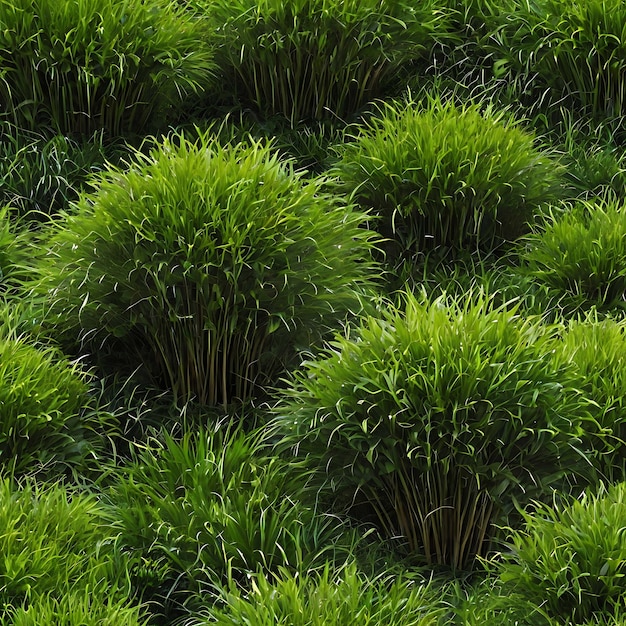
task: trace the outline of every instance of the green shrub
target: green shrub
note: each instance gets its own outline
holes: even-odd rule
[[[261,571],[271,575],[283,570],[298,571],[315,563],[321,551],[334,551],[333,542],[338,542],[343,526],[336,518],[316,516],[313,509],[299,501],[304,486],[287,463],[262,453],[254,435],[247,435],[219,424],[211,430],[202,428],[193,434],[187,432],[179,442],[167,434],[162,444],[153,439],[122,472],[120,480],[112,487],[111,500],[117,509],[121,543],[144,563],[144,567],[136,572],[136,579],[144,591],[172,610],[178,605],[195,607],[216,596],[222,586],[232,583],[245,587],[249,586],[251,574]]]
[[[583,436],[584,445],[595,457],[592,462],[604,479],[612,482],[624,480],[626,467],[626,322],[609,319],[598,320],[597,315],[590,315],[583,319],[570,322],[565,333],[557,345],[557,353],[563,358],[571,361],[577,370],[580,377],[579,386],[583,393],[595,403],[594,415],[597,424],[589,423]]]
[[[522,319],[514,309],[491,308],[487,298],[466,296],[464,305],[440,299],[426,304],[407,293],[403,310],[389,309],[366,319],[356,330],[337,338],[324,358],[308,362],[282,394],[276,410],[275,424],[284,446],[293,446],[317,475],[321,492],[335,497],[335,506],[375,519],[386,537],[402,537],[409,551],[429,561],[459,568],[471,567],[476,556],[485,553],[495,530],[493,524],[507,518],[514,508],[559,486],[565,473],[575,473],[581,464],[571,446],[576,443],[585,405],[568,382],[575,379],[568,366],[555,362],[552,356],[554,330],[533,319]]]
[[[623,581],[626,570],[626,544],[623,539],[626,525],[626,484],[621,483],[597,495],[587,494],[569,506],[540,506],[534,514],[527,514],[524,530],[513,532],[510,539],[512,552],[503,554],[504,560],[501,566],[501,578],[515,592],[542,606],[553,618],[568,619],[579,624],[596,616],[609,615],[615,608],[623,608],[626,598]]]
[[[538,283],[545,286],[555,305],[566,315],[596,307],[599,312],[622,311],[624,304],[624,294],[626,290],[626,211],[620,201],[611,199],[605,201],[596,199],[577,203],[572,210],[548,216],[542,226],[526,238],[520,257],[524,272]]]
[[[318,574],[311,574],[305,577],[284,576],[274,583],[263,576],[255,576],[252,593],[245,596],[238,592],[228,594],[225,599],[226,609],[212,612],[212,619],[206,623],[221,626],[244,624],[251,626],[351,626],[355,624],[366,624],[370,626],[435,626],[440,623],[441,608],[425,584],[420,585],[397,577],[369,579],[362,575],[353,564],[348,564],[338,572],[332,572],[327,566]]]
[[[245,104],[251,106],[263,116],[282,115],[292,123],[325,119],[348,119],[361,109],[367,102],[384,93],[389,83],[403,66],[427,55],[433,43],[435,31],[445,29],[445,16],[432,0],[415,4],[402,0],[260,0],[222,0],[217,2],[200,2],[219,26],[217,35],[220,46],[218,61],[223,71],[225,89]]]
[[[538,206],[555,197],[561,167],[537,146],[533,135],[525,130],[506,113],[488,107],[483,110],[477,105],[458,106],[433,99],[425,108],[410,102],[406,105],[386,105],[379,117],[372,118],[354,142],[346,144],[342,158],[333,171],[338,178],[339,189],[381,218],[377,228],[396,243],[389,248],[394,257],[439,247],[467,248],[489,250],[503,240],[511,240],[522,234]]]
[[[8,206],[4,207],[0,206],[0,296],[3,296],[15,289],[22,273],[23,265],[27,259],[27,254],[25,250],[26,242],[26,236],[17,232],[12,222],[12,212]]]
[[[519,19],[527,21],[531,28],[528,48],[518,52],[527,56],[529,66],[554,93],[554,100],[567,96],[575,107],[582,107],[584,113],[606,117],[622,116],[626,102],[626,89],[623,78],[626,67],[626,5],[620,0],[588,0],[584,2],[572,2],[568,0],[541,0],[541,2],[528,4]]]
[[[251,397],[293,357],[297,348],[307,348],[360,304],[352,288],[370,282],[372,237],[361,225],[367,217],[320,190],[320,181],[307,181],[288,164],[282,164],[267,145],[250,140],[249,144],[221,146],[206,134],[192,144],[179,136],[166,140],[144,157],[139,152],[127,172],[113,168],[102,176],[94,193],[82,196],[75,215],[68,215],[50,240],[50,254],[42,259],[40,292],[51,302],[51,323],[66,340],[100,352],[104,346],[116,346],[131,361],[150,364],[156,381],[184,402],[194,397],[211,406]]]
[[[175,2],[132,0],[1,0],[0,12],[0,111],[18,126],[38,131],[45,127],[55,133],[89,136],[100,129],[113,136],[127,132],[140,133],[188,94],[207,84],[213,69],[213,53],[203,43],[204,23],[176,8]]]
[[[0,603],[3,611],[11,608],[28,608],[32,602],[36,606],[41,598],[44,604],[55,602],[73,604],[64,597],[68,594],[94,593],[103,599],[105,591],[111,603],[128,599],[130,590],[125,581],[128,567],[126,559],[117,551],[115,538],[104,510],[93,495],[75,494],[60,486],[39,487],[29,482],[18,489],[4,478],[0,483],[0,523],[2,530],[0,537]]]
[[[88,384],[85,375],[77,364],[71,363],[59,355],[57,351],[49,348],[37,348],[29,344],[23,339],[0,338],[0,464],[4,470],[20,475],[28,472],[58,470],[64,467],[82,463],[90,454],[91,431],[99,426],[97,413],[90,418],[83,417],[84,410],[90,402],[88,396]]]

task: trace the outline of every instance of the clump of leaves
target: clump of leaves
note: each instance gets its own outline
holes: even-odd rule
[[[334,507],[375,520],[386,538],[401,537],[409,551],[427,561],[457,568],[471,568],[477,555],[486,554],[495,526],[532,497],[545,497],[568,473],[580,470],[579,457],[573,448],[578,439],[581,418],[586,415],[586,401],[577,395],[569,365],[556,362],[552,355],[554,330],[536,319],[520,317],[514,307],[492,307],[486,297],[472,296],[459,303],[441,298],[428,304],[407,293],[401,310],[392,307],[368,318],[346,336],[338,336],[325,356],[306,363],[279,397],[274,425],[285,446],[292,446],[315,474],[322,494],[334,499]]]
[[[427,583],[421,583],[394,576],[379,576],[371,580],[361,574],[353,563],[349,563],[336,572],[327,566],[318,573],[312,573],[304,577],[285,575],[275,582],[262,575],[254,577],[252,592],[245,596],[237,591],[225,595],[226,608],[212,612],[212,619],[206,623],[228,626],[245,623],[250,626],[346,626],[354,624],[367,624],[373,626],[436,626],[443,612]]]
[[[283,570],[302,571],[316,562],[322,552],[335,550],[344,527],[337,518],[315,515],[314,509],[302,502],[303,484],[288,463],[264,453],[256,435],[248,435],[219,423],[212,429],[203,428],[192,434],[188,432],[178,442],[167,434],[161,442],[152,439],[124,469],[120,479],[112,488],[111,499],[117,510],[122,544],[146,565],[135,573],[146,594],[151,594],[165,607],[174,610],[180,605],[192,608],[206,603],[206,597],[216,598],[222,587],[232,584],[248,589],[252,573],[265,572],[269,577]]]
[[[61,485],[42,487],[28,481],[19,488],[3,478],[0,482],[0,521],[3,531],[0,537],[0,547],[3,557],[0,563],[0,603],[5,617],[10,609],[24,614],[22,624],[31,623],[26,617],[40,611],[34,607],[31,613],[28,607],[46,605],[72,606],[74,602],[66,597],[92,593],[104,603],[107,597],[111,605],[128,603],[131,590],[126,582],[128,563],[125,557],[117,550],[115,536],[104,508],[97,502],[95,495],[73,493]]]
[[[559,308],[565,316],[594,307],[601,313],[623,310],[626,290],[626,211],[621,201],[610,198],[580,201],[570,210],[554,213],[546,217],[542,225],[526,238],[520,258],[524,272],[538,283],[546,287],[555,307]]]
[[[360,305],[355,289],[370,283],[372,234],[360,227],[368,217],[321,190],[322,183],[294,172],[292,162],[282,163],[268,144],[251,140],[244,144],[222,146],[207,133],[193,143],[179,135],[165,140],[147,155],[138,154],[127,170],[111,169],[102,175],[93,193],[83,195],[73,216],[68,214],[49,241],[50,252],[41,263],[42,280],[36,290],[50,301],[51,323],[64,340],[93,351],[121,345],[130,362],[150,364],[155,380],[182,402],[195,398],[206,405],[228,405],[232,400],[253,398],[264,383],[271,382],[299,348],[308,348]]]
[[[218,26],[217,39],[219,43],[218,62],[223,71],[225,88],[236,98],[264,116],[282,115],[292,123],[326,119],[349,119],[373,98],[383,95],[397,73],[410,62],[426,56],[433,44],[435,31],[445,30],[447,17],[432,0],[416,3],[399,0],[222,0],[210,3],[200,2]]]
[[[509,589],[538,604],[553,618],[569,619],[578,624],[597,617],[608,616],[616,609],[623,609],[626,598],[623,581],[626,564],[626,550],[624,540],[624,529],[626,525],[626,484],[621,483],[606,490],[601,489],[598,494],[587,493],[570,505],[540,506],[534,513],[525,515],[525,529],[513,532],[510,537],[511,551],[504,553],[500,576]]]
[[[100,129],[113,136],[128,132],[141,133],[187,95],[207,85],[214,68],[212,50],[204,44],[203,32],[206,26],[199,19],[182,10],[175,2],[131,0],[1,0],[0,8],[0,112],[20,127],[36,131],[47,129],[53,133],[79,134],[87,138]]]
[[[71,363],[52,348],[34,347],[21,338],[0,337],[0,421],[2,425],[0,439],[0,463],[4,469],[18,475],[38,471],[58,471],[67,466],[79,465],[89,457],[91,451],[90,440],[100,424],[96,410],[89,417],[84,411],[90,403],[88,395],[89,388],[86,376],[77,363]]]
[[[372,118],[352,142],[346,143],[341,159],[332,171],[338,180],[338,188],[361,206],[382,217],[375,226],[395,243],[390,244],[391,259],[439,247],[488,251],[504,241],[510,241],[522,234],[539,206],[557,196],[560,179],[560,167],[548,153],[536,145],[536,139],[506,112],[474,104],[461,105],[432,98],[424,107],[415,103],[385,105],[378,116]]]

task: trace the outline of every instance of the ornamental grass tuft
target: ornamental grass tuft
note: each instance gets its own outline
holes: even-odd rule
[[[292,448],[309,467],[321,492],[334,508],[375,521],[386,539],[401,538],[407,551],[430,564],[440,564],[457,569],[471,568],[477,556],[486,554],[498,524],[533,497],[541,498],[563,485],[565,475],[579,471],[584,464],[575,450],[583,420],[588,414],[587,401],[577,393],[571,366],[553,359],[554,328],[518,315],[515,308],[491,307],[487,297],[467,296],[463,304],[441,298],[428,304],[407,293],[401,310],[392,307],[368,318],[346,336],[338,336],[326,354],[305,364],[279,398],[274,425],[283,447]]]
[[[36,289],[50,302],[50,323],[63,340],[95,353],[122,348],[132,365],[147,364],[157,383],[183,403],[194,398],[207,405],[224,405],[256,396],[264,384],[276,382],[276,376],[300,349],[308,349],[361,304],[356,290],[370,284],[374,266],[371,260],[372,234],[361,227],[367,216],[321,190],[320,180],[307,180],[288,162],[282,163],[267,143],[257,142],[222,146],[206,133],[193,143],[180,136],[166,139],[146,155],[138,153],[127,170],[109,169],[95,183],[96,191],[82,196],[73,215],[67,215],[48,243],[50,251],[40,264],[41,281]]]
[[[575,624],[592,623],[624,623],[609,617],[616,612],[623,614],[626,597],[623,581],[626,568],[626,544],[623,539],[626,525],[626,483],[621,483],[595,494],[589,493],[569,505],[541,506],[532,514],[526,515],[524,529],[512,533],[510,539],[510,551],[503,554],[504,560],[500,567],[500,576],[508,590],[541,605],[544,611],[553,618]]]
[[[208,85],[214,69],[213,52],[204,42],[205,23],[180,9],[175,2],[132,0],[0,0],[0,116],[25,129],[89,137],[96,131],[104,130],[110,137],[130,132],[139,133],[162,120],[169,107],[179,104],[185,96]]]
[[[193,4],[203,6],[217,26],[218,62],[223,72],[225,89],[237,100],[254,109],[264,117],[280,114],[294,124],[325,119],[349,120],[371,100],[382,95],[405,65],[429,55],[436,33],[446,29],[447,14],[431,0],[417,3],[398,0],[223,0],[211,2],[197,1]]]
[[[338,189],[380,218],[375,227],[394,243],[389,244],[390,260],[435,248],[474,249],[489,251],[503,242],[514,240],[527,229],[527,223],[542,204],[559,196],[560,166],[547,152],[539,147],[534,136],[506,112],[473,104],[460,105],[431,98],[425,106],[415,103],[385,105],[345,147],[342,158],[332,171],[337,180]]]

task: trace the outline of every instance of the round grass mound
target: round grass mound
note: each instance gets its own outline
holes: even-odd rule
[[[194,398],[208,405],[226,405],[235,399],[244,400],[254,396],[266,382],[276,383],[276,376],[300,349],[307,349],[360,305],[356,289],[368,284],[374,268],[371,259],[372,235],[361,226],[368,216],[321,191],[321,181],[308,181],[288,162],[282,164],[269,145],[259,142],[222,146],[207,133],[193,143],[180,135],[163,141],[146,156],[139,153],[126,171],[114,168],[102,175],[93,193],[83,195],[74,214],[67,215],[49,241],[50,253],[42,260],[40,290],[49,300],[52,327],[62,339],[95,353],[121,348],[131,365],[147,364],[155,381],[183,402]]]

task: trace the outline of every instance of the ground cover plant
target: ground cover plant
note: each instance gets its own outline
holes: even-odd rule
[[[623,587],[624,355],[622,221],[624,191],[623,48],[626,12],[617,0],[429,0],[418,4],[399,0],[235,0],[0,0],[0,207],[0,271],[0,625],[203,626],[210,624],[410,624],[436,626],[619,626],[626,623]]]
[[[546,286],[556,308],[568,315],[594,308],[603,313],[622,311],[626,286],[626,259],[625,252],[626,214],[622,201],[610,198],[606,201],[601,198],[577,202],[571,210],[557,211],[547,216],[543,224],[527,237],[521,255],[522,268],[532,279]]]
[[[88,138],[97,130],[113,136],[128,132],[141,133],[187,94],[206,86],[213,72],[213,51],[203,43],[203,23],[177,8],[175,3],[156,0],[150,2],[110,0],[35,0],[3,0],[0,5],[0,115],[21,127],[35,131],[50,129],[51,133],[76,134]]]
[[[430,304],[406,293],[400,309],[391,308],[364,320],[349,336],[339,336],[322,358],[308,362],[296,375],[277,406],[274,425],[285,446],[292,446],[316,474],[320,490],[335,498],[335,507],[373,517],[386,538],[399,537],[409,551],[428,561],[458,569],[471,568],[477,556],[485,554],[495,530],[493,525],[515,511],[515,504],[548,494],[570,472],[576,472],[577,455],[574,451],[586,407],[568,382],[573,374],[552,358],[551,332],[540,321],[520,317],[514,309],[491,307],[488,298],[469,298],[465,305],[441,298]]]
[[[431,0],[417,4],[400,0],[350,0],[342,2],[335,0],[289,0],[221,1],[208,3],[200,2],[217,26],[218,60],[227,90],[233,92],[235,98],[264,116],[282,115],[292,123],[325,119],[349,120],[374,98],[384,94],[402,66],[428,55],[437,31],[445,31],[446,14]]]
[[[324,554],[350,554],[350,534],[338,518],[316,515],[314,508],[301,501],[302,483],[289,464],[264,452],[256,434],[247,435],[240,429],[219,423],[211,429],[202,429],[194,433],[186,432],[180,442],[166,436],[162,443],[154,440],[121,472],[120,479],[112,488],[111,501],[116,508],[120,529],[120,544],[146,564],[142,572],[144,600],[157,600],[172,611],[189,610],[206,605],[230,584],[244,590],[255,584],[252,575],[262,572],[270,578],[282,572],[303,573],[307,568],[324,562]],[[145,597],[147,589],[154,597]]]
[[[556,198],[559,184],[559,166],[549,154],[538,146],[533,135],[503,111],[477,105],[461,105],[435,98],[424,104],[411,101],[382,108],[380,114],[370,119],[365,129],[346,145],[340,161],[332,171],[338,180],[338,189],[381,218],[374,225],[386,237],[397,244],[389,249],[391,259],[435,248],[475,249],[490,251],[504,241],[511,241],[522,234],[540,205]]]
[[[296,346],[307,348],[360,305],[354,288],[370,283],[372,235],[361,227],[367,216],[322,191],[320,181],[307,180],[287,163],[281,163],[267,143],[252,141],[242,144],[221,146],[209,133],[192,142],[179,135],[166,140],[145,156],[138,154],[128,170],[112,169],[102,175],[93,193],[84,195],[72,215],[67,215],[49,242],[51,254],[41,261],[43,280],[36,290],[49,299],[53,325],[62,337],[91,351],[122,340],[125,353],[138,363],[151,363],[155,379],[183,403],[193,398],[210,406],[248,399],[293,357]]]

